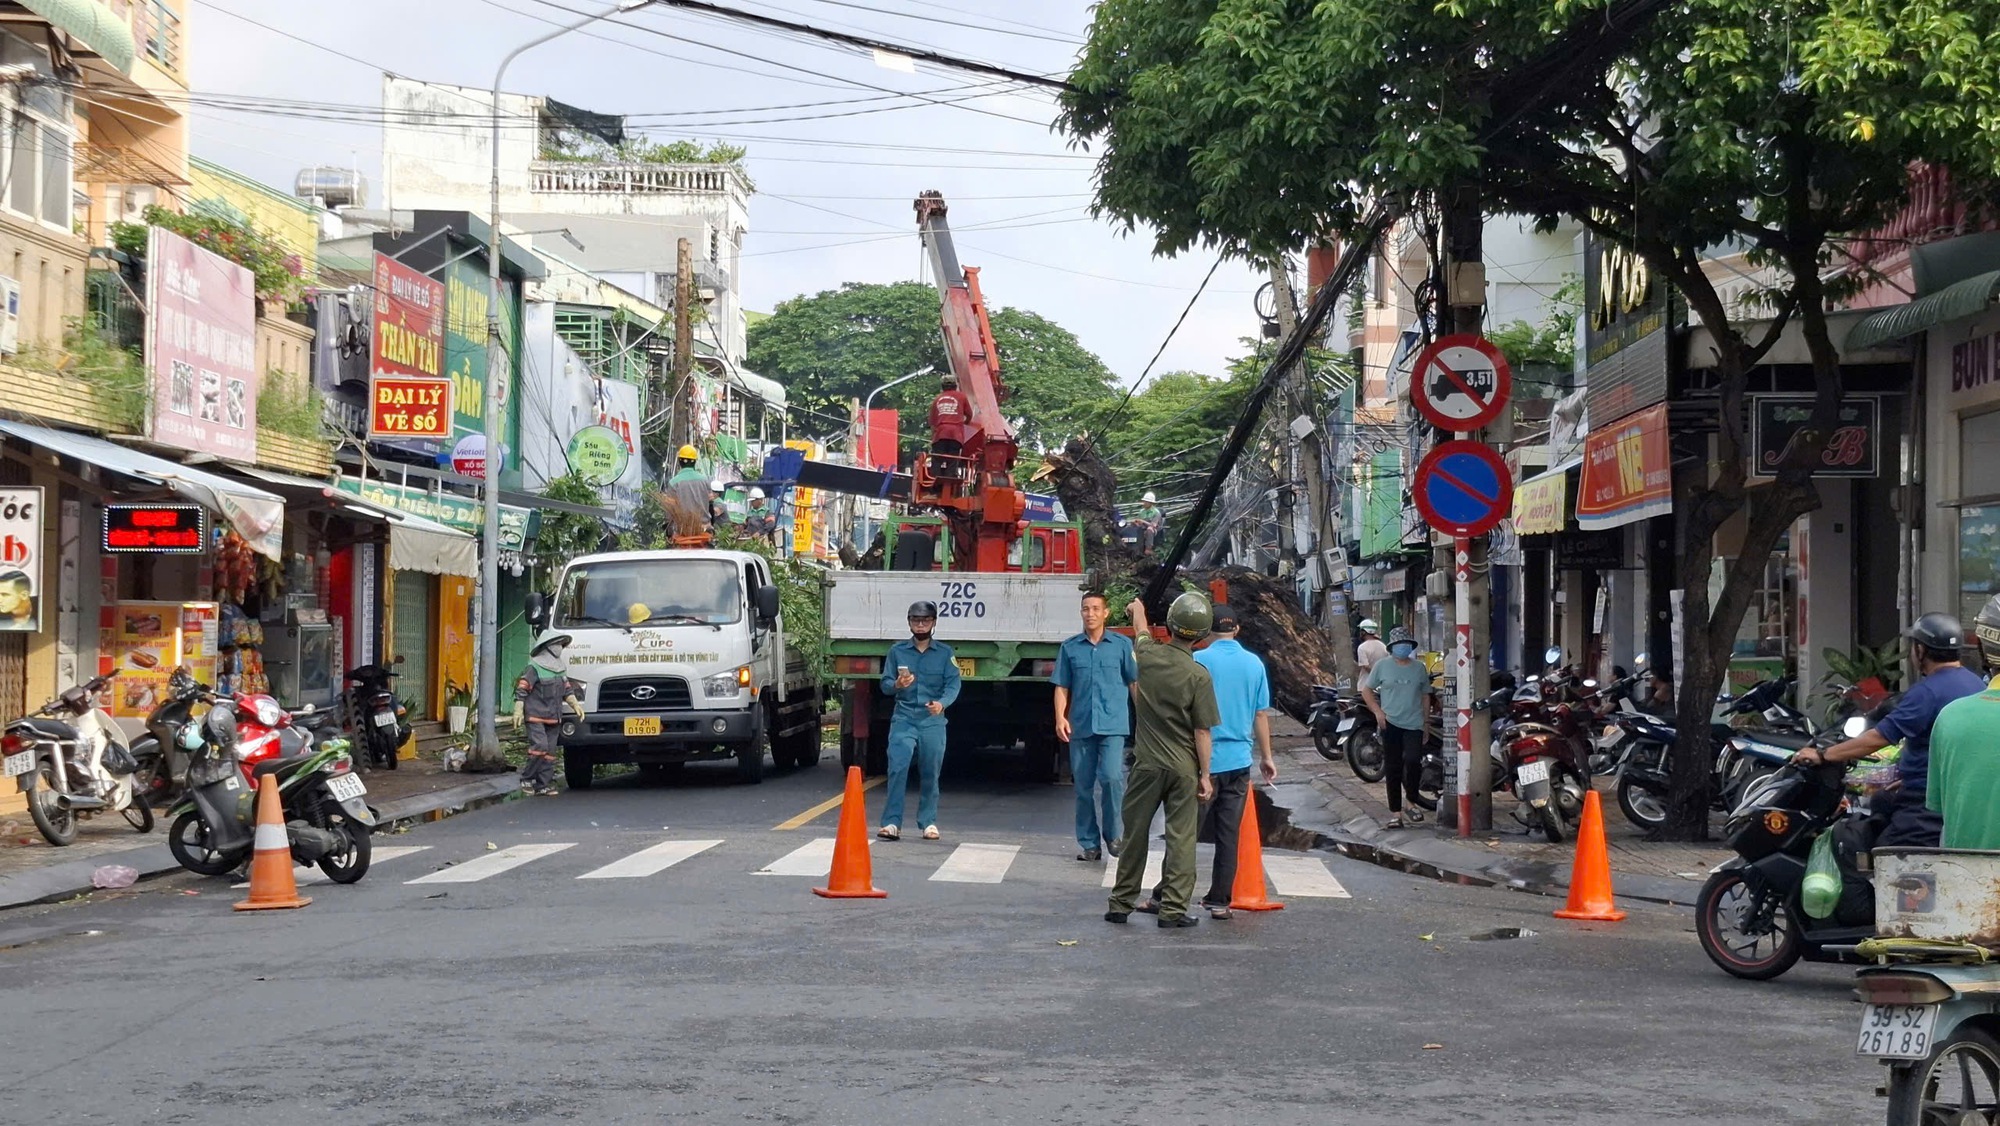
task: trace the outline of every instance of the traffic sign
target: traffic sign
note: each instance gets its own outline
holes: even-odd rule
[[[1412,404],[1420,415],[1439,428],[1460,433],[1479,429],[1497,418],[1511,397],[1512,371],[1502,352],[1488,340],[1473,334],[1452,334],[1438,339],[1421,352],[1414,367],[1411,385]]]
[[[1414,476],[1413,497],[1418,511],[1429,526],[1454,538],[1482,535],[1491,530],[1512,511],[1512,480],[1502,457],[1488,446],[1465,440],[1441,442],[1421,461]]]

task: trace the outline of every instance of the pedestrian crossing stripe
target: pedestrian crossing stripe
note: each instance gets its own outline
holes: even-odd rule
[[[1150,848],[1147,853],[1144,873],[1141,883],[1143,894],[1150,895],[1152,889],[1158,886],[1163,877],[1164,847]],[[1109,890],[1115,885],[1119,858],[1110,856],[1107,852],[1101,887]]]
[[[966,843],[957,846],[945,862],[928,878],[933,881],[977,883],[1001,883],[1021,848],[1017,845]]]
[[[376,845],[371,850],[370,867],[405,856],[425,851],[432,846],[386,846]],[[301,886],[309,884],[330,883],[330,879],[318,867],[294,866],[294,882]],[[244,882],[231,885],[233,890],[248,889],[249,883]]]
[[[757,875],[825,876],[829,873],[834,852],[835,838],[823,836],[793,850],[777,860],[758,870]]]
[[[663,842],[577,877],[582,879],[639,878],[653,875],[711,848],[721,845],[724,841],[717,839],[684,841],[672,840]]]
[[[476,882],[576,846],[572,843],[526,844],[514,846],[487,854],[453,867],[440,870],[406,882],[412,884],[466,883]]]

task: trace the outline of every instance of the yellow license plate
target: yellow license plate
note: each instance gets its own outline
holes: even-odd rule
[[[954,658],[954,662],[963,677],[973,676],[975,672],[975,661],[971,658]]]
[[[627,737],[644,736],[659,736],[662,732],[661,718],[654,716],[627,717],[624,721],[624,733]]]

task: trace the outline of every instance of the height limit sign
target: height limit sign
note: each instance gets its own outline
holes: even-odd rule
[[[1413,407],[1425,419],[1441,429],[1454,432],[1476,431],[1498,418],[1511,397],[1512,371],[1499,349],[1488,340],[1472,334],[1452,334],[1438,339],[1421,352],[1413,369],[1411,393]]]

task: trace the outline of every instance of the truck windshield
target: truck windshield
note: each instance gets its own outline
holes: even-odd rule
[[[650,624],[728,624],[741,620],[745,608],[738,566],[724,560],[647,559],[606,561],[570,567],[557,600],[556,628],[598,628]]]

